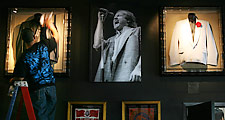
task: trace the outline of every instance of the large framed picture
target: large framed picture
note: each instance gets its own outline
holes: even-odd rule
[[[190,75],[211,74],[209,75],[215,74],[222,73],[224,70],[223,47],[222,17],[221,8],[219,7],[162,7],[160,15],[160,36],[161,46],[162,74],[175,74],[182,75],[186,74]]]
[[[122,104],[122,120],[161,120],[161,106],[160,101],[123,101]]]
[[[30,28],[33,32],[35,37],[38,41],[41,41],[41,30],[40,17],[43,15],[47,15],[52,16],[52,21],[56,27],[58,31],[59,35],[59,41],[58,46],[55,50],[50,53],[50,57],[52,65],[54,69],[54,73],[56,73],[62,75],[69,75],[70,52],[71,36],[71,30],[72,8],[9,8],[8,11],[8,18],[7,39],[7,50],[5,62],[5,73],[6,75],[10,75],[13,73],[15,65],[16,62],[21,55],[26,49],[26,47],[24,41],[23,41],[21,36],[22,30],[26,28]],[[45,36],[47,39],[52,37],[52,33],[47,28]]]
[[[91,26],[90,45],[90,80],[94,82],[141,82],[141,27],[139,21],[138,22],[141,11],[140,8],[133,9],[129,3],[123,4],[125,3],[93,3],[91,6],[91,16],[90,22]]]
[[[67,120],[106,120],[106,102],[86,102],[70,101],[72,102],[68,102],[68,115]]]

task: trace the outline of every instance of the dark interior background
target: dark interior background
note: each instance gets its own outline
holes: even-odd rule
[[[8,109],[10,100],[7,95],[9,86],[8,82],[10,77],[4,76],[4,68],[6,48],[7,26],[7,20],[8,8],[15,7],[72,7],[72,34],[71,57],[71,61],[70,66],[71,70],[70,77],[57,77],[57,84],[56,82],[58,100],[57,105],[56,120],[67,120],[67,105],[68,101],[107,101],[107,120],[122,120],[122,101],[161,101],[161,116],[162,120],[183,120],[183,102],[195,102],[214,101],[221,102],[225,101],[225,77],[222,75],[215,75],[199,76],[195,75],[189,76],[161,76],[160,68],[161,66],[159,31],[159,13],[160,7],[166,6],[203,7],[218,6],[222,7],[222,16],[224,19],[224,10],[225,0],[160,0],[156,1],[150,0],[106,0],[102,1],[98,0],[93,1],[89,0],[35,0],[37,1],[19,0],[16,1],[10,0],[0,2],[0,115],[1,119],[5,119]],[[93,3],[108,4],[120,3],[119,9],[124,6],[129,10],[138,10],[138,22],[142,27],[142,70],[143,78],[141,83],[94,83],[90,81],[90,53],[91,45],[90,40],[92,33],[90,31],[93,29],[90,21],[91,17],[91,6]],[[190,85],[194,82],[198,82],[194,85],[199,84],[199,88],[194,93],[190,92],[193,89]],[[26,118],[26,114],[24,111],[22,117]]]

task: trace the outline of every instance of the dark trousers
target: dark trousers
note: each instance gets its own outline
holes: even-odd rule
[[[32,102],[35,113],[37,120],[53,120],[55,119],[56,103],[57,99],[56,94],[56,87],[54,86],[45,86],[47,87],[42,87],[42,88],[35,91],[31,91],[30,94],[30,95]]]

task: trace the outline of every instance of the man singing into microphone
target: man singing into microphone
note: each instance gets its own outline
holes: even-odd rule
[[[97,49],[101,48],[101,59],[95,78],[95,82],[132,82],[141,81],[141,62],[140,47],[141,35],[140,37],[141,32],[141,28],[137,26],[136,19],[134,15],[130,12],[126,10],[118,10],[113,19],[113,26],[116,32],[116,34],[106,40],[104,38],[103,31],[103,27],[104,21],[107,16],[110,12],[108,10],[104,9],[100,9],[98,13],[98,21],[94,36],[94,41],[93,48]]]

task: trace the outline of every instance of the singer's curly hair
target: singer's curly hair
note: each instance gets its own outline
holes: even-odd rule
[[[124,12],[126,16],[125,18],[128,22],[128,26],[134,28],[136,28],[137,27],[136,18],[133,13],[127,10],[119,10],[116,12]]]

